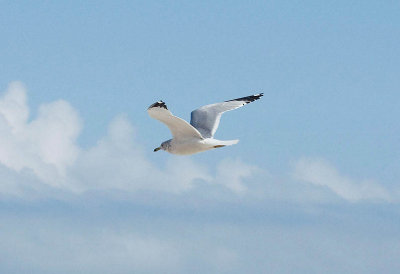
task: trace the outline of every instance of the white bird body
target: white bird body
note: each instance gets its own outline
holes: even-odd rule
[[[239,142],[239,140],[235,140],[223,141],[212,138],[201,139],[193,138],[192,139],[180,140],[172,139],[167,141],[163,143],[165,148],[164,150],[170,153],[180,155],[189,155],[220,147],[233,145]]]
[[[161,149],[173,154],[184,155],[188,155],[216,148],[237,144],[239,140],[233,140],[223,141],[212,138],[217,129],[220,121],[221,115],[225,112],[244,106],[244,105],[259,99],[263,94],[258,94],[218,103],[207,105],[195,110],[191,114],[191,123],[189,124],[184,120],[173,115],[168,109],[166,105],[163,101],[159,101],[151,105],[148,109],[149,116],[162,122],[168,126],[173,136],[173,138],[162,143],[160,147],[153,150],[157,151]]]

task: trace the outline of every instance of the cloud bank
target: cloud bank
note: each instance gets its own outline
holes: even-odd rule
[[[246,163],[239,158],[221,159],[214,168],[195,161],[189,157],[168,157],[167,161],[159,166],[149,160],[142,145],[136,139],[135,130],[125,115],[116,116],[110,123],[106,134],[93,146],[86,149],[79,146],[77,140],[84,124],[80,115],[68,102],[61,100],[41,105],[36,117],[31,117],[27,101],[26,87],[14,81],[0,97],[0,232],[4,236],[0,242],[0,273],[97,273],[101,272],[124,273],[264,273],[269,271],[276,273],[389,273],[399,267],[399,230],[396,194],[374,181],[357,179],[344,175],[326,160],[306,157],[298,160],[288,174],[274,176],[263,168]]]
[[[118,191],[124,193],[135,193],[139,191],[149,191],[178,194],[208,189],[209,195],[229,191],[232,195],[251,196],[259,201],[274,199],[302,202],[307,201],[332,201],[332,195],[350,202],[371,201],[392,202],[397,200],[393,193],[372,180],[356,180],[343,175],[332,165],[323,159],[303,158],[296,162],[290,175],[271,176],[265,169],[248,164],[239,159],[223,159],[213,168],[194,161],[189,157],[169,157],[162,167],[158,167],[147,158],[144,148],[136,139],[134,128],[124,115],[117,116],[110,122],[107,132],[94,146],[84,149],[78,145],[77,140],[83,128],[83,122],[78,112],[66,101],[60,100],[40,105],[36,118],[31,116],[27,101],[27,90],[21,82],[12,82],[0,98],[0,169],[3,179],[0,185],[0,194],[28,197],[62,195],[66,193],[73,195],[93,191]]]

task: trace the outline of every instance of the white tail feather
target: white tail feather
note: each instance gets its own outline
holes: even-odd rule
[[[228,140],[224,141],[218,140],[213,140],[215,141],[211,144],[216,148],[219,147],[230,146],[238,143],[240,141],[238,140]]]
[[[221,144],[224,145],[228,146],[236,144],[240,141],[238,140],[229,140],[225,141],[221,141]]]

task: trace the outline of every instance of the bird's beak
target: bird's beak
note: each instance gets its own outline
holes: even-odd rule
[[[154,152],[156,152],[160,150],[161,148],[162,147],[158,147],[154,149]]]

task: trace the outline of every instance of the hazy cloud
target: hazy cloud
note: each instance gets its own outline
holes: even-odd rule
[[[400,266],[399,256],[398,209],[388,210],[385,217],[380,215],[379,211],[371,212],[369,208],[358,208],[348,204],[345,208],[326,209],[318,213],[307,214],[296,212],[282,204],[277,208],[264,208],[261,212],[253,211],[237,212],[235,207],[228,207],[233,217],[227,221],[225,212],[206,212],[199,210],[191,210],[189,218],[183,204],[179,209],[164,211],[161,207],[155,211],[151,207],[133,208],[126,202],[123,207],[113,209],[113,205],[89,206],[72,206],[56,204],[51,207],[36,205],[23,206],[10,212],[6,210],[0,211],[2,239],[0,243],[0,272],[5,273],[197,273],[363,273],[395,273]],[[277,209],[280,216],[273,217]]]
[[[249,165],[245,163],[239,159],[225,159],[220,162],[217,167],[217,175],[215,179],[218,182],[237,193],[242,193],[246,192],[247,188],[241,179],[252,176],[259,169],[254,166]]]
[[[304,158],[297,161],[294,168],[294,178],[303,181],[310,183],[316,186],[326,187],[342,198],[352,202],[356,202],[362,200],[376,200],[391,201],[392,199],[388,191],[373,181],[359,180],[352,179],[339,173],[331,164],[326,161],[321,159]]]

